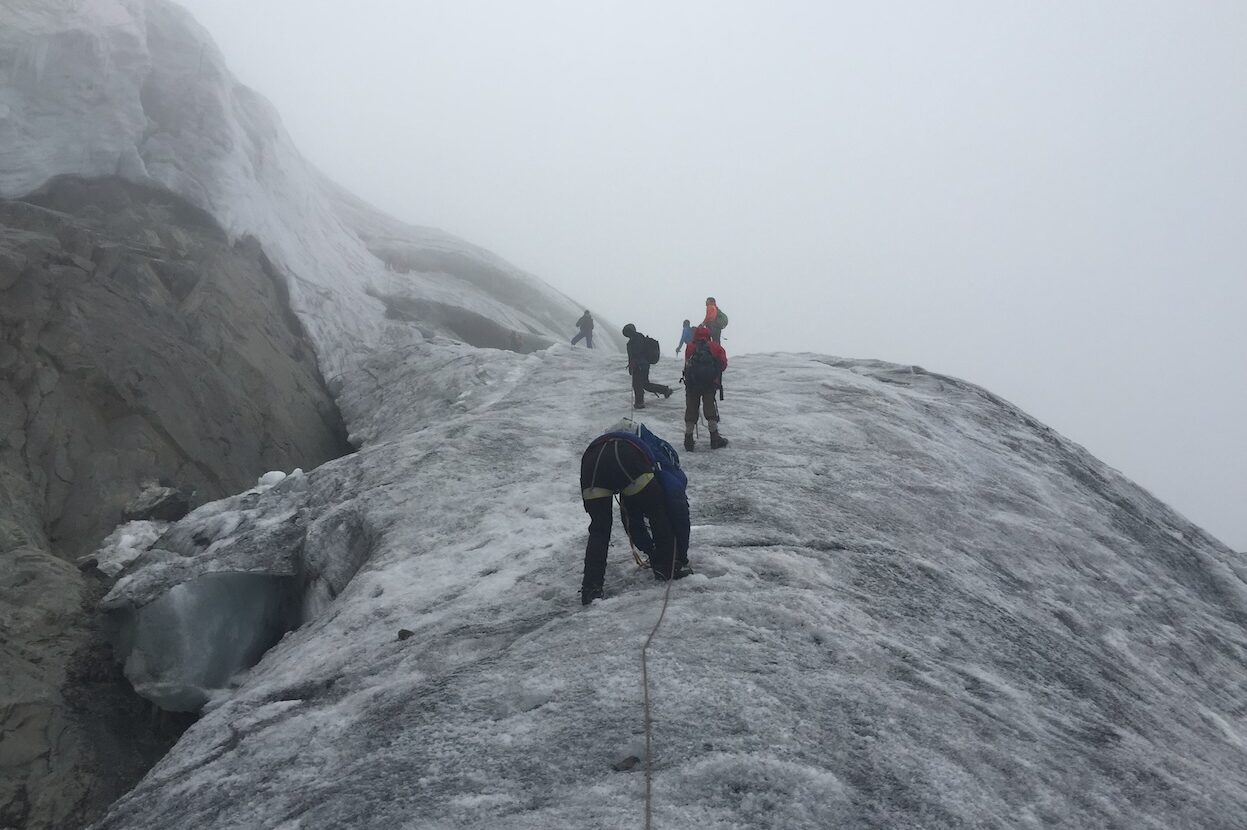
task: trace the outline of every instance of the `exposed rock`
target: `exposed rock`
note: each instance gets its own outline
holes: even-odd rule
[[[122,182],[63,178],[21,200],[0,201],[0,827],[71,827],[86,824],[151,766],[178,733],[166,716],[153,720],[150,707],[130,692],[93,615],[82,612],[83,601],[103,595],[99,576],[70,563],[90,551],[126,515],[173,520],[190,509],[189,490],[205,501],[245,489],[263,472],[313,466],[349,451],[336,407],[326,391],[303,333],[285,304],[284,286],[255,242],[232,243],[208,215],[171,194]],[[183,488],[155,486],[134,499],[141,482],[163,478],[186,484]]]
[[[126,503],[142,480],[168,478],[194,489],[205,501],[247,488],[263,471],[313,466],[349,450],[335,407],[320,378],[309,347],[282,303],[282,291],[263,253],[253,242],[232,246],[208,216],[171,195],[113,180],[60,179],[23,201],[0,201],[0,249],[28,262],[20,280],[0,294],[0,340],[12,355],[0,373],[0,401],[9,403],[12,455],[0,463],[29,477],[51,544],[69,556],[88,552],[121,518]],[[90,204],[100,208],[98,221],[77,218]]]
[[[93,614],[89,614],[103,587],[62,559],[36,548],[26,547],[0,552],[0,727],[0,828],[78,828],[92,820],[107,804],[127,790],[170,746],[189,721],[169,716],[153,717],[152,709],[128,691]]]
[[[185,516],[191,509],[190,494],[180,489],[161,485],[155,482],[148,482],[137,497],[127,503],[123,511],[123,517],[128,521],[175,521]]]
[[[0,683],[0,827],[46,826],[65,819],[89,786],[74,775],[69,764],[37,777],[29,772],[54,744],[64,757],[81,757],[84,749],[77,736],[66,735],[67,714],[61,691],[69,662],[77,644],[77,626],[81,625],[84,578],[73,566],[35,547],[21,547],[0,552]]]

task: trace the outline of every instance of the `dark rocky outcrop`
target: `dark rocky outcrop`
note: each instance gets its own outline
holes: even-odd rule
[[[167,718],[136,717],[144,705],[127,692],[87,603],[97,601],[106,586],[66,562],[90,551],[115,524],[148,480],[165,480],[194,493],[195,504],[246,489],[266,470],[311,467],[350,451],[338,411],[324,385],[307,341],[285,301],[285,284],[255,241],[232,242],[209,216],[173,194],[112,179],[60,178],[23,199],[0,201],[0,827],[72,827],[89,820],[130,786],[177,734]]]
[[[136,497],[125,506],[122,516],[127,521],[175,521],[185,516],[190,510],[191,495],[184,490],[149,482]]]

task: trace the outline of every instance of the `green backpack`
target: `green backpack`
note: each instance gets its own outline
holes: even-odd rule
[[[717,328],[721,330],[727,327],[728,323],[728,317],[721,309],[718,309],[715,321]]]

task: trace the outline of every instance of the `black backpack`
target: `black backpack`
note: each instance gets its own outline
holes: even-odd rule
[[[661,344],[654,338],[646,336],[644,342],[644,356],[648,363],[655,364],[659,361],[661,354]]]
[[[684,371],[685,388],[697,393],[702,393],[714,390],[720,373],[720,366],[718,361],[712,353],[708,344],[704,341],[699,343],[689,356]]]

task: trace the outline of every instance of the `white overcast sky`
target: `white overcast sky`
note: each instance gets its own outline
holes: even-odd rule
[[[683,318],[698,317],[709,294],[731,315],[725,343],[730,353],[802,350],[915,364],[982,384],[1084,445],[1233,547],[1247,551],[1247,2],[1241,2],[778,2],[610,2],[355,0],[181,0],[214,35],[239,79],[273,101],[303,152],[334,179],[400,219],[452,231],[536,274],[618,325],[629,321],[673,347]],[[657,379],[674,379],[674,364],[659,364]]]

